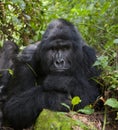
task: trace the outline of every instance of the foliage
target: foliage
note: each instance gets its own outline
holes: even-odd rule
[[[118,1],[117,0],[111,1],[113,0],[97,0],[93,1],[93,0],[88,1],[84,0],[79,1],[75,0],[71,1],[72,0],[54,0],[56,1],[48,0],[36,0],[38,1],[32,0],[20,0],[4,0],[0,3],[1,9],[0,7],[1,20],[0,18],[1,33],[0,31],[1,36],[0,38],[1,40],[10,39],[14,39],[17,43],[22,44],[28,44],[30,43],[41,39],[41,36],[45,29],[47,24],[53,19],[62,17],[67,19],[74,23],[79,29],[82,34],[86,40],[88,44],[94,45],[96,47],[100,49],[103,49],[107,47],[112,44],[112,42],[117,36],[118,30],[117,32],[118,27],[117,23],[118,17],[118,6],[117,8]]]
[[[94,110],[91,105],[87,105],[89,106],[86,106],[82,109],[80,109],[77,111],[85,114],[88,114],[89,115],[94,113]]]
[[[105,86],[105,90],[116,90],[117,92],[118,86],[118,77],[117,62],[117,56],[116,52],[113,52],[112,55],[112,57],[110,56],[111,57],[107,56],[100,56],[97,61],[96,61],[94,65],[97,66],[98,66],[103,70],[100,78],[101,82],[101,85],[104,86]]]
[[[61,105],[65,106],[70,112],[73,111],[75,106],[81,103],[81,101],[80,97],[76,96],[72,98],[71,101],[72,108],[69,108],[71,107],[64,103],[61,103]],[[89,106],[85,106],[84,108],[78,110],[77,112],[83,113],[86,114],[93,114],[94,112],[93,106],[91,105],[87,105]]]
[[[76,96],[72,98],[71,102],[72,106],[72,110],[73,110],[75,105],[78,105],[81,101],[80,97]]]
[[[30,3],[29,0],[10,0],[12,1],[6,0],[2,0],[4,1],[0,1],[0,21],[0,35],[1,33],[0,39],[3,40],[10,39],[8,40],[13,40],[19,44],[28,44],[41,38],[41,34],[42,36],[41,31],[40,31],[43,25],[42,14],[43,13],[41,9],[41,4],[40,0],[34,1],[35,0],[30,0]]]
[[[0,70],[1,72],[4,71],[8,71],[10,75],[14,76],[13,75],[13,73],[14,73],[12,69],[2,69]],[[0,76],[2,76],[1,74]]]
[[[114,98],[109,98],[105,103],[105,105],[108,105],[116,109],[118,109],[118,100],[117,100]]]

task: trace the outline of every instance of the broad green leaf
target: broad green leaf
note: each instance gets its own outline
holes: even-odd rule
[[[91,105],[87,105],[89,106],[85,106],[83,109],[79,109],[78,112],[81,112],[85,114],[90,114],[94,113],[94,109],[90,107],[92,106]]]
[[[73,97],[71,102],[73,106],[79,104],[81,101],[80,97],[76,96],[74,97]]]
[[[101,56],[99,57],[98,57],[96,62],[95,62],[93,66],[97,66],[100,65],[104,68],[106,68],[108,65],[108,56]]]
[[[113,108],[114,108],[118,109],[118,100],[114,98],[110,98],[106,100],[108,101],[105,102],[105,105],[107,105]]]

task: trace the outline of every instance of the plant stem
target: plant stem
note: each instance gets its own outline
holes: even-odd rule
[[[103,127],[102,130],[105,130],[107,119],[107,107],[105,105],[104,117]]]

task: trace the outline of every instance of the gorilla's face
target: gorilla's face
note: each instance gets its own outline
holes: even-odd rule
[[[46,63],[47,61],[48,67],[50,72],[64,72],[69,70],[70,69],[71,69],[72,60],[71,62],[72,47],[71,42],[67,41],[60,40],[58,39],[59,40],[54,40],[48,44],[47,49],[46,47],[47,51],[45,51]]]
[[[81,39],[77,30],[71,23],[64,21],[66,20],[58,19],[60,20],[56,20],[50,23],[48,27],[43,36],[43,38],[38,49],[37,50],[37,59],[41,60],[40,61],[42,71],[43,75],[44,73],[48,75],[49,74],[55,72],[60,73],[67,74],[67,73],[71,75],[71,72],[75,72],[77,64],[77,56],[80,56],[80,61],[82,58],[82,50]]]

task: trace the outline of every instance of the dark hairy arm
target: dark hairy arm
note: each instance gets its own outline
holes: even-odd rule
[[[31,89],[21,93],[22,94],[12,96],[6,103],[4,108],[4,112],[5,118],[7,118],[10,123],[15,129],[15,130],[19,128],[19,129],[26,128],[32,125],[43,108],[45,108],[58,111],[68,111],[65,107],[60,104],[63,103],[69,104],[70,103],[68,97],[68,95],[63,93],[57,93],[53,91],[54,92],[46,92],[39,86],[32,88]]]

